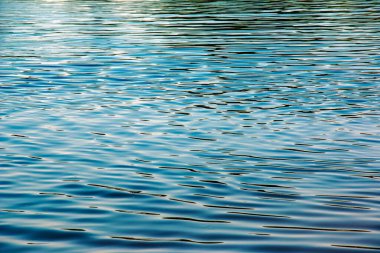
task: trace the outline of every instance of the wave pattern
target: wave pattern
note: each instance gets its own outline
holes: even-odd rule
[[[380,10],[378,0],[338,1],[270,1],[243,0],[227,1],[123,0],[95,1],[6,0],[0,2],[0,250],[6,252],[269,252],[345,252],[376,252],[380,250],[379,144]]]

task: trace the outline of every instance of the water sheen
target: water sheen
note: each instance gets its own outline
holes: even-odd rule
[[[320,253],[343,252],[380,252],[380,180],[379,154],[380,4],[379,0],[313,1],[276,1],[236,0],[232,1],[170,0],[66,0],[0,0],[0,252],[259,252]]]

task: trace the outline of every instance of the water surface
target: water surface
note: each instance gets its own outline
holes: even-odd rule
[[[380,252],[380,178],[379,159],[380,2],[376,0],[338,1],[267,1],[245,0],[223,1],[127,0],[94,1],[0,0],[0,252],[252,252],[263,253],[284,252],[295,253]]]

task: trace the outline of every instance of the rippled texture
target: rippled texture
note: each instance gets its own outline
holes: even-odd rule
[[[341,1],[218,1],[132,0],[106,1],[0,0],[0,252],[256,252],[260,253],[287,252],[292,253],[371,252],[380,251],[380,183],[379,150],[380,2],[375,0]]]

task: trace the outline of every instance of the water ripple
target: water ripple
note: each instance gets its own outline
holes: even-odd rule
[[[336,1],[273,1],[240,0],[230,1],[118,0],[98,1],[2,0],[0,7],[0,252],[226,252],[284,252],[347,253],[380,251],[379,149],[380,11],[378,0]]]

